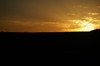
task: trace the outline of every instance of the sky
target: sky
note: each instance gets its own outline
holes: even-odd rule
[[[0,31],[9,32],[64,32],[81,31],[90,31],[96,29],[100,29],[100,0],[0,0]]]

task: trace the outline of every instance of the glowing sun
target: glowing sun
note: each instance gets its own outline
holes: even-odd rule
[[[83,22],[79,25],[81,26],[81,31],[90,31],[95,29],[95,25],[88,22]]]
[[[93,23],[94,19],[93,21],[93,18],[90,18],[88,17],[83,19],[86,19],[84,20],[85,21],[81,20],[78,22],[77,23],[80,27],[80,28],[76,30],[78,31],[83,31],[81,32],[85,31],[83,32],[89,32],[95,29],[96,29],[96,25],[94,24]]]

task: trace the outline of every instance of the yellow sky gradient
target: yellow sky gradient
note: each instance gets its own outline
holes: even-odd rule
[[[90,31],[96,29],[100,29],[100,0],[47,0],[15,0],[0,0],[0,31],[9,32],[63,32],[84,31]]]

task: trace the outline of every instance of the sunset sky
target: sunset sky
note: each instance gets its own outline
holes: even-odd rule
[[[0,0],[0,31],[9,32],[63,32],[80,31],[88,31],[96,29],[100,29],[100,0]]]

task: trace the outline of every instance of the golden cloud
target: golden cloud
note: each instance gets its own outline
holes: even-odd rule
[[[100,9],[100,6],[98,6],[99,7]]]
[[[100,15],[97,13],[87,13],[90,15]]]

